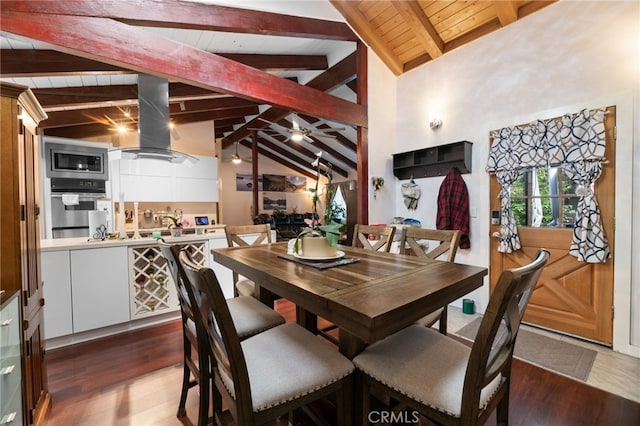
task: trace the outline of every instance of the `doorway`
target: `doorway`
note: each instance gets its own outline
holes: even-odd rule
[[[523,321],[527,323],[611,346],[613,338],[613,267],[614,261],[615,139],[616,111],[614,106],[606,110],[605,123],[606,141],[605,162],[600,178],[595,182],[594,189],[599,205],[602,222],[611,252],[611,258],[604,263],[587,263],[579,261],[569,253],[573,232],[573,220],[575,216],[576,188],[557,168],[536,169],[528,172],[512,185],[512,205],[522,248],[511,253],[498,253],[499,240],[491,237],[490,248],[490,287],[492,292],[503,270],[524,265],[532,261],[538,249],[544,247],[550,251],[551,257],[542,274],[525,313]],[[490,179],[490,205],[492,211],[500,211],[500,185],[493,174]],[[491,236],[500,231],[500,224],[491,224],[490,229]]]

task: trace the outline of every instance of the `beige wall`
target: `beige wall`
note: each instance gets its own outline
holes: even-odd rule
[[[236,173],[252,174],[252,165],[246,161],[237,166],[226,160],[235,152],[235,148],[229,148],[223,152],[220,173],[222,220],[225,224],[236,225],[252,223],[252,191],[236,191]],[[287,211],[292,212],[294,208],[300,213],[309,212],[312,208],[311,197],[305,193],[278,193],[284,195],[287,201]],[[301,176],[300,174],[277,163],[267,158],[259,156],[259,163],[258,167],[259,173],[290,176]],[[240,144],[238,151],[240,156],[250,158],[251,154],[249,149]],[[263,191],[259,195],[258,213],[273,213],[269,210],[264,210],[262,205]],[[308,188],[315,184],[315,180],[307,178]],[[321,185],[325,182],[321,178]]]

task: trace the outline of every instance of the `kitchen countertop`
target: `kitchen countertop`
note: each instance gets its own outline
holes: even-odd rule
[[[90,240],[85,237],[81,238],[44,239],[40,241],[40,248],[42,252],[63,250],[86,249],[104,248],[111,247],[148,245],[154,244],[155,240],[151,237],[145,237],[137,239],[129,238],[125,239]],[[187,234],[180,237],[163,236],[162,238],[169,243],[174,243],[200,241],[206,241],[210,239],[221,238],[225,238],[224,225],[217,225],[219,226],[207,228],[207,233],[202,235],[192,234]]]

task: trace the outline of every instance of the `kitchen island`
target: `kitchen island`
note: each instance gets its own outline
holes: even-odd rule
[[[50,349],[102,337],[175,319],[180,315],[176,289],[156,241],[147,237],[138,239],[88,240],[84,238],[53,239],[41,240],[42,278],[45,302],[44,315],[46,347]],[[197,262],[210,267],[214,270],[227,298],[233,296],[233,278],[230,270],[214,262],[210,250],[227,246],[223,225],[208,228],[206,234],[198,235],[194,234],[177,237],[164,236],[165,241],[186,247]]]

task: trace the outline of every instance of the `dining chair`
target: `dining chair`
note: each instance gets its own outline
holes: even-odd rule
[[[227,225],[224,227],[228,247],[232,247],[241,246],[241,247],[255,245],[272,242],[271,229],[270,224],[247,225]],[[234,296],[242,295],[247,296],[255,296],[255,283],[252,281],[240,276],[237,272],[233,271],[234,292]],[[253,238],[250,241],[249,237]]]
[[[201,317],[193,310],[197,305],[197,296],[191,287],[185,284],[184,271],[179,261],[180,247],[175,244],[169,244],[160,238],[158,245],[167,264],[172,279],[176,286],[181,313],[181,317],[183,336],[183,377],[181,395],[177,416],[180,418],[186,415],[186,400],[189,389],[199,386],[199,404],[198,425],[207,425],[208,418],[210,395],[210,362],[206,331],[201,323]],[[230,300],[229,309],[236,322],[237,332],[241,339],[247,338],[267,329],[286,323],[284,317],[252,297],[248,296],[240,296]]]
[[[215,424],[223,424],[222,398],[237,425],[259,425],[307,406],[312,402],[331,397],[335,400],[337,412],[337,425],[352,425],[353,377],[354,365],[340,353],[318,339],[311,333],[295,323],[287,323],[260,333],[241,342],[236,330],[235,321],[229,310],[218,281],[213,270],[193,263],[183,250],[180,255],[187,279],[201,293],[198,308],[206,328],[213,368],[214,416]]]
[[[360,247],[369,250],[389,252],[393,241],[396,229],[395,227],[387,226],[379,226],[360,224],[355,224],[352,242],[352,247]]]
[[[399,243],[399,250],[400,254],[408,254],[451,262],[454,262],[458,248],[461,234],[459,230],[441,230],[413,227],[403,227]],[[440,333],[447,335],[447,305],[418,320],[418,323],[427,327],[432,327],[437,321]],[[424,245],[426,241],[429,245]],[[435,244],[432,248],[431,244]]]
[[[549,258],[549,251],[540,248],[532,262],[524,266],[503,271],[491,296],[474,341],[471,347],[431,329],[416,325],[412,325],[371,345],[353,359],[357,372],[356,381],[361,423],[366,424],[372,394],[386,394],[401,407],[416,411],[436,423],[443,425],[469,425],[484,424],[493,411],[497,408],[497,424],[508,424],[510,375],[514,347],[523,315],[539,277]]]

